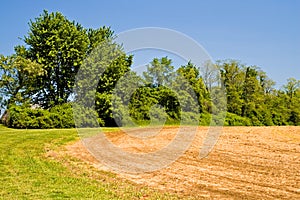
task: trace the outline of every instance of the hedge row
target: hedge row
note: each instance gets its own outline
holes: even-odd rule
[[[13,105],[7,110],[5,115],[2,120],[2,123],[9,127],[14,128],[24,128],[35,129],[39,128],[43,129],[56,128],[71,128],[75,127],[73,117],[73,113],[72,109],[71,104],[64,104],[62,105],[56,106],[48,110],[40,108],[33,108],[29,106],[23,105],[24,106],[17,105]]]
[[[21,105],[14,105],[10,107],[10,108],[4,116],[2,120],[2,123],[9,127],[14,128],[42,129],[59,128],[74,128],[75,124],[73,116],[73,109],[71,103],[67,103],[62,105],[58,105],[48,110],[40,108],[33,108],[29,106]],[[224,116],[214,117],[212,122],[211,114],[205,113],[201,113],[200,118],[196,114],[190,113],[181,113],[181,123],[186,125],[191,124],[196,125],[195,123],[199,118],[199,126],[200,125],[205,126],[217,124],[221,124],[219,120],[223,120]],[[104,125],[104,121],[100,119],[95,120],[95,116],[98,114],[94,110],[85,108],[79,108],[78,106],[77,110],[81,109],[79,113],[76,117],[76,124],[81,127],[91,127],[102,126]],[[145,125],[161,123],[171,124],[176,125],[180,124],[180,121],[169,118],[165,113],[160,113],[156,108],[155,112],[151,112],[152,121],[146,122],[142,121],[140,122],[134,121],[136,124]],[[224,123],[225,126],[246,126],[255,125],[252,120],[231,113],[227,113]],[[133,122],[129,123],[132,119],[128,116],[129,117],[124,118],[119,125],[126,126],[131,126]]]

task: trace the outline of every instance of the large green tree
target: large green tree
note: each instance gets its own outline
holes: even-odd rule
[[[34,20],[29,22],[30,30],[27,37],[25,37],[24,41],[29,47],[26,56],[31,59],[42,65],[46,72],[37,84],[39,91],[37,92],[35,100],[44,107],[48,107],[67,102],[68,97],[72,92],[72,87],[74,83],[74,79],[80,65],[86,54],[88,48],[89,42],[85,29],[80,25],[70,21],[59,12],[51,13],[44,11],[44,13]]]
[[[95,108],[100,118],[104,120],[106,126],[116,126],[115,121],[113,116],[113,112],[112,101],[113,97],[112,94],[116,85],[122,76],[126,73],[130,71],[130,67],[132,62],[132,56],[128,56],[124,53],[121,52],[122,55],[119,56],[111,62],[111,63],[105,70],[101,75],[98,84],[95,95]]]
[[[77,76],[77,80],[75,90],[75,98],[77,103],[83,107],[90,108],[94,108],[98,114],[99,120],[104,121],[103,125],[108,126],[114,126],[115,122],[113,118],[113,113],[112,102],[113,98],[112,94],[116,85],[119,80],[126,72],[130,71],[130,67],[132,62],[132,56],[127,56],[123,51],[120,45],[116,44],[112,39],[106,39],[100,43],[91,51],[82,64]]]
[[[245,68],[245,78],[243,86],[242,99],[243,100],[242,111],[241,115],[244,117],[250,118],[252,121],[254,125],[262,125],[263,116],[263,112],[265,112],[263,95],[261,86],[258,79],[258,70],[255,68],[257,67],[249,66]]]
[[[242,109],[243,101],[242,97],[245,73],[240,69],[244,66],[238,62],[233,60],[228,60],[230,61],[225,61],[221,63],[218,63],[218,67],[220,68],[221,74],[223,80],[227,95],[227,111],[235,114],[240,115],[242,114]]]
[[[183,98],[184,97],[188,99],[191,99],[191,94],[193,93],[196,95],[199,106],[199,112],[205,112],[209,110],[210,100],[209,93],[200,74],[200,70],[191,62],[190,61],[185,65],[184,65],[177,69],[177,73],[185,79],[190,86],[185,88],[189,88],[194,90],[193,91],[189,91],[189,95],[187,94],[182,97]],[[182,81],[181,84],[184,84],[184,81]]]
[[[39,89],[38,90],[34,97],[34,100],[46,108],[59,104],[66,103],[72,93],[72,89],[74,85],[75,77],[82,62],[87,55],[102,41],[112,36],[112,31],[107,27],[102,27],[96,30],[92,29],[86,30],[79,24],[69,20],[59,12],[51,13],[45,11],[39,17],[29,23],[30,30],[27,36],[25,36],[24,41],[28,47],[27,51],[24,56],[42,65],[46,72],[35,86]]]

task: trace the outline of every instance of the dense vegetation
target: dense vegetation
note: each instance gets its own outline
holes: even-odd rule
[[[29,33],[24,38],[25,46],[17,46],[13,55],[0,57],[0,95],[1,107],[6,110],[1,122],[10,127],[21,128],[66,128],[75,126],[74,122],[71,102],[80,102],[80,94],[72,92],[76,81],[76,75],[86,59],[93,57],[93,52],[100,45],[108,41],[114,48],[113,52],[106,48],[106,56],[111,57],[110,53],[118,52],[118,56],[110,62],[108,68],[101,72],[102,76],[97,79],[97,85],[93,100],[94,109],[83,108],[86,114],[77,117],[81,126],[96,126],[95,122],[89,119],[88,115],[97,114],[98,122],[101,126],[129,125],[132,118],[136,123],[147,124],[152,117],[156,116],[157,121],[165,121],[170,124],[176,124],[183,120],[189,123],[197,121],[202,125],[209,125],[215,104],[212,99],[212,88],[219,87],[225,89],[227,105],[225,101],[220,103],[226,105],[227,114],[224,125],[300,125],[300,81],[290,78],[281,89],[274,89],[275,83],[262,71],[256,66],[248,66],[234,60],[227,60],[214,63],[214,68],[218,69],[222,83],[215,84],[216,78],[211,71],[201,69],[190,61],[184,66],[172,66],[172,60],[167,57],[154,58],[143,75],[139,76],[130,69],[134,56],[125,54],[122,50],[121,46],[113,42],[114,34],[110,28],[105,26],[98,29],[86,29],[79,24],[69,20],[60,13],[51,13],[45,12],[29,24]],[[119,96],[115,97],[114,93],[120,81],[125,83],[119,87]],[[134,85],[136,89],[125,94],[121,91],[127,91]],[[182,84],[169,86],[169,81]],[[192,99],[196,99],[197,105],[193,105]],[[178,81],[183,76],[186,82]],[[99,68],[99,65],[95,64],[91,68]],[[94,73],[90,73],[91,78],[95,78]],[[175,87],[180,92],[174,92]],[[129,112],[123,112],[126,108]],[[114,103],[119,106],[113,107]]]

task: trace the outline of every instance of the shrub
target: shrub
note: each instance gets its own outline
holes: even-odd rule
[[[198,123],[202,126],[206,126],[210,125],[211,121],[211,114],[207,113],[201,113],[200,116],[200,123]]]
[[[192,112],[181,112],[181,124],[188,125],[199,125],[199,114]]]
[[[13,105],[9,108],[7,117],[5,123],[8,127],[17,128],[26,128],[35,129],[39,128],[43,129],[50,128],[71,128],[75,126],[73,118],[73,113],[71,104],[67,103],[65,104],[56,106],[48,110],[40,108],[33,108],[26,104],[22,105]]]
[[[76,118],[76,126],[82,128],[87,127],[91,128],[93,127],[104,126],[104,121],[100,118],[98,117],[98,113],[93,109],[88,107],[84,107],[80,105],[76,104],[72,104],[74,109],[77,109],[75,110]]]
[[[229,111],[226,116],[224,125],[229,126],[248,126],[252,125],[251,120],[245,117],[242,117],[233,113],[229,113]]]

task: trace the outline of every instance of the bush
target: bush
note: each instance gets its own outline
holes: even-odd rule
[[[66,103],[64,104],[55,106],[49,110],[50,115],[50,119],[52,119],[53,127],[56,128],[70,128],[75,127],[75,125],[73,117],[73,111],[72,106],[70,103]]]
[[[226,116],[224,125],[227,126],[250,126],[252,125],[251,120],[245,117],[242,117],[238,115],[231,113],[228,112]]]
[[[14,105],[10,107],[8,111],[8,115],[4,123],[9,127],[14,128],[26,128],[35,129],[39,128],[43,129],[50,128],[71,128],[75,127],[73,117],[73,113],[71,104],[67,103],[65,104],[56,106],[48,110],[40,108],[33,108],[27,105]]]
[[[209,126],[211,122],[212,116],[211,118],[211,114],[207,113],[201,113],[200,116],[200,121],[199,125],[204,126]]]
[[[199,114],[192,112],[181,112],[181,124],[186,125],[199,125],[200,121],[199,118]]]
[[[89,128],[101,126],[104,126],[105,123],[104,122],[101,118],[98,117],[98,114],[94,109],[87,107],[82,106],[77,104],[73,104],[73,106],[76,116],[75,121],[76,119],[76,126],[82,128],[89,127]]]

